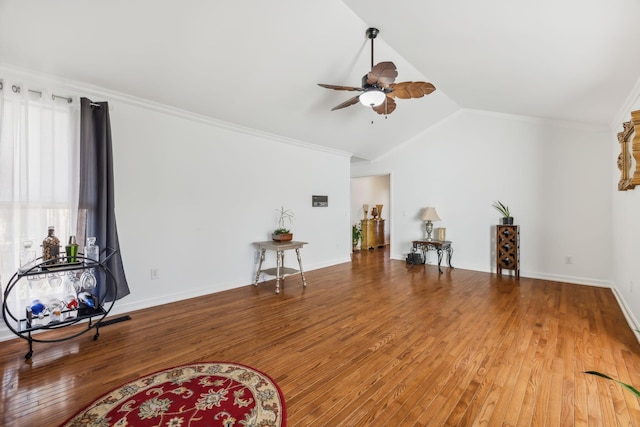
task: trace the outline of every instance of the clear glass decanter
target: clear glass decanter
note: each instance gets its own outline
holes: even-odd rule
[[[99,248],[97,244],[96,243],[96,237],[88,237],[87,240],[87,244],[85,247],[85,257],[95,261],[95,262],[99,262]]]
[[[36,252],[31,248],[33,243],[32,241],[23,241],[23,249],[19,255],[20,269],[19,267],[20,272],[26,272],[30,270],[35,264],[36,256]]]

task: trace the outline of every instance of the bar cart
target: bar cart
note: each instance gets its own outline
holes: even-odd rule
[[[28,341],[29,349],[24,358],[29,360],[33,354],[33,342],[49,343],[70,340],[91,330],[96,330],[93,339],[97,340],[101,324],[114,305],[117,295],[116,279],[105,263],[116,253],[118,249],[104,248],[100,255],[100,262],[79,254],[72,262],[68,262],[65,256],[58,257],[54,263],[37,258],[31,265],[21,267],[11,278],[4,292],[2,304],[2,314],[7,327],[17,336]],[[81,283],[91,283],[91,280],[104,283],[103,291],[91,293],[81,287]],[[52,333],[51,331],[69,327],[80,323],[86,323],[86,328],[70,328],[68,333]],[[106,302],[106,295],[110,295],[111,301]]]

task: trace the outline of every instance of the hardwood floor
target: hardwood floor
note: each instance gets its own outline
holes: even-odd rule
[[[355,254],[352,262],[306,273],[308,287],[303,291],[299,277],[288,277],[281,295],[274,294],[274,281],[244,287],[199,298],[130,313],[132,320],[105,326],[96,342],[89,333],[72,340],[53,344],[35,344],[33,359],[27,363],[23,357],[29,346],[19,339],[0,343],[2,374],[0,424],[7,426],[56,425],[104,393],[143,374],[194,361],[231,361],[246,364],[269,374],[282,389],[286,399],[289,426],[439,426],[443,425],[532,426],[640,425],[640,401],[617,384],[582,372],[597,369],[630,384],[640,385],[640,347],[609,289],[505,276],[448,268],[439,276],[436,266],[408,266],[402,261],[390,260],[383,249]]]

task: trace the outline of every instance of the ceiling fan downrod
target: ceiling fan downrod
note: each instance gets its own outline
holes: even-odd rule
[[[371,69],[373,69],[374,65],[374,40],[377,36],[379,34],[379,30],[377,28],[371,27],[366,30],[366,34],[367,38],[371,40]]]

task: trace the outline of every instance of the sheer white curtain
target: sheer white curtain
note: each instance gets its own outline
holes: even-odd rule
[[[47,90],[30,90],[26,85],[0,80],[2,87],[0,91],[0,281],[3,292],[13,274],[19,266],[19,255],[24,241],[32,241],[37,256],[41,256],[41,242],[47,235],[47,226],[54,226],[56,235],[64,246],[69,235],[75,235],[78,192],[79,134],[79,103],[77,97],[70,102],[66,98],[55,97]]]

